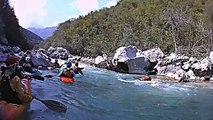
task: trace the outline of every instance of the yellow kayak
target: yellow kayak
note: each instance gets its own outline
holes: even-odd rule
[[[21,105],[17,104],[8,103],[5,101],[0,101],[0,119],[5,120],[15,120],[19,119],[19,118],[22,114],[27,108],[29,103],[28,104],[24,103],[26,104],[19,104]],[[25,85],[26,91],[29,94],[31,94],[31,91],[30,80],[26,79],[22,79],[22,83]]]

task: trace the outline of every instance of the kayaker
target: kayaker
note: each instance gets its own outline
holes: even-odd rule
[[[60,66],[57,59],[55,59],[54,66],[53,64],[54,68],[60,68]]]
[[[23,54],[20,60],[19,65],[23,66],[22,65],[26,62],[26,59],[27,55],[25,54]]]
[[[64,77],[71,78],[75,77],[75,75],[74,71],[69,68],[64,68],[59,74],[58,76],[60,77]]]
[[[26,63],[23,63],[22,67],[23,65],[23,70],[27,72],[34,73],[32,66],[32,61],[31,63],[30,57],[26,57],[25,62]]]
[[[69,68],[72,66],[72,60],[69,58],[65,63],[66,67]]]
[[[1,100],[3,100],[7,102],[7,103],[11,103],[18,104],[27,103],[31,102],[33,98],[32,96],[25,93],[25,89],[22,83],[21,84],[21,79],[19,77],[19,72],[17,72],[17,67],[19,63],[19,58],[15,56],[9,56],[6,61],[6,66],[5,70],[2,71],[1,78],[2,79],[0,87],[1,95]]]
[[[75,74],[79,74],[79,73],[84,76],[83,72],[82,71],[83,68],[79,68],[79,66],[77,65],[79,65],[78,61],[75,61],[75,62],[71,68],[75,73]]]

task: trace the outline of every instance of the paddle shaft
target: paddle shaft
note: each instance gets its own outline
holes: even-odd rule
[[[44,77],[39,75],[34,75],[31,73],[25,72],[21,74],[27,76],[28,76],[36,79],[44,81]]]
[[[35,99],[43,103],[44,102],[40,99],[34,96],[34,100]]]

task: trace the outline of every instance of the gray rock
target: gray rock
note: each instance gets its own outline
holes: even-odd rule
[[[135,58],[136,57],[140,57],[144,56],[143,52],[135,47],[136,46],[129,46],[125,47],[121,47],[116,50],[116,53],[115,53],[113,58],[112,61],[113,64],[116,65],[116,62],[124,62],[128,60],[129,59]]]
[[[22,50],[18,47],[12,47],[13,52],[16,53],[22,52],[20,51]]]
[[[136,58],[127,60],[128,69],[128,73],[141,74],[145,74],[148,72],[146,70],[147,68],[150,64],[149,60],[143,57],[138,57]]]
[[[47,57],[49,56],[47,56],[41,52],[32,51],[31,54],[31,60],[34,66],[43,66],[48,67],[54,65],[49,61],[51,60]]]
[[[7,55],[1,52],[0,53],[0,62],[5,62],[7,58]]]
[[[54,48],[50,47],[47,52],[47,53],[51,58],[58,59],[64,59],[62,60],[68,59],[69,53],[69,51],[64,48],[60,47],[58,47]]]

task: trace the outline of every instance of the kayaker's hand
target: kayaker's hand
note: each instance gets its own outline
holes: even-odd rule
[[[31,96],[33,100],[34,98],[36,97],[32,95]]]

